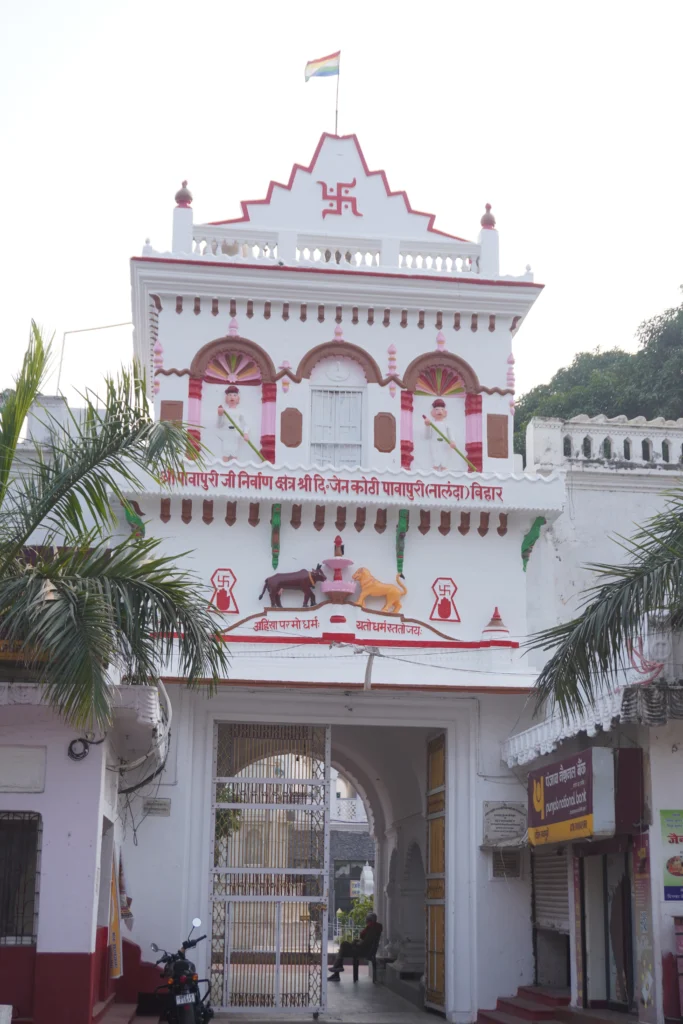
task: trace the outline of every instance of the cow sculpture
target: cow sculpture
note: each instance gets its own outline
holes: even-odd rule
[[[304,569],[288,573],[279,573],[266,578],[262,592],[259,596],[259,601],[268,589],[271,607],[282,608],[281,595],[283,590],[301,590],[303,594],[303,607],[311,606],[315,604],[314,588],[316,583],[325,581],[327,579],[319,563],[315,568],[309,571]]]

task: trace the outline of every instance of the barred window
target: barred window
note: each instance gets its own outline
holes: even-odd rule
[[[34,945],[37,937],[37,919],[42,825],[40,815],[28,812],[0,812],[0,945]]]

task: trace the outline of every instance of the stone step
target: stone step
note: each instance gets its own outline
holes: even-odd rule
[[[500,1010],[480,1010],[477,1019],[477,1024],[525,1024],[528,1019],[517,1016],[511,1013]],[[550,1024],[560,1024],[555,1019]]]
[[[554,1008],[533,999],[516,997],[499,998],[497,1004],[497,1009],[502,1012],[527,1021],[548,1021],[554,1019]]]
[[[525,999],[532,999],[551,1006],[568,1006],[570,1002],[570,993],[569,989],[529,985],[527,986],[521,986],[518,990],[518,996]]]

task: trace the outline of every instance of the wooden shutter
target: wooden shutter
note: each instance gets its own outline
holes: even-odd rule
[[[509,416],[505,414],[487,414],[487,453],[489,458],[508,458],[509,448],[508,432],[509,428]]]
[[[160,421],[169,421],[180,425],[183,420],[183,402],[175,400],[162,400],[160,406]]]
[[[396,420],[392,413],[385,412],[379,412],[374,419],[374,446],[376,450],[386,453],[392,452],[395,448],[396,444]]]
[[[280,433],[280,440],[286,447],[293,448],[300,446],[302,439],[302,414],[300,410],[295,408],[288,408],[283,410],[281,414]]]
[[[441,734],[427,743],[427,853],[426,876],[426,930],[425,1005],[442,1009],[445,1004],[445,925],[446,891],[445,835],[446,817],[446,760],[445,735]]]

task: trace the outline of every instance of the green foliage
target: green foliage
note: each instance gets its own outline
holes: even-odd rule
[[[592,416],[602,413],[609,417],[623,415],[630,418],[641,415],[651,419],[660,416],[675,419],[683,415],[683,304],[648,320],[638,330],[639,350],[632,354],[617,348],[611,350],[579,353],[569,366],[558,371],[548,383],[533,388],[519,399],[516,406],[514,443],[516,452],[524,454],[526,426],[533,416],[566,418],[581,414]]]
[[[537,633],[529,641],[528,648],[552,652],[536,682],[537,705],[557,706],[563,717],[582,710],[617,679],[649,615],[656,614],[660,628],[679,628],[683,622],[683,488],[670,492],[665,509],[646,522],[630,539],[618,538],[627,559],[623,565],[596,564],[587,567],[596,581],[585,591],[582,610],[573,620]],[[582,413],[676,419],[683,416],[683,304],[646,321],[638,330],[639,349],[634,355],[615,349],[607,352],[579,353],[570,366],[558,372],[549,383],[533,389],[517,403],[515,449],[523,452],[525,428],[532,416],[570,417]]]
[[[351,909],[340,916],[340,941],[351,941],[358,936],[359,932],[365,925],[367,915],[374,912],[374,896],[360,896],[353,899]]]
[[[632,646],[641,634],[647,615],[657,615],[659,629],[680,628],[683,621],[683,487],[669,493],[666,509],[650,519],[628,540],[619,539],[628,559],[624,565],[597,564],[586,567],[595,574],[597,582],[585,592],[583,610],[575,619],[535,634],[528,643],[529,648],[553,652],[539,675],[536,684],[537,708],[547,702],[550,707],[557,706],[564,717],[582,710],[615,681],[621,668],[625,666]]]
[[[176,668],[193,686],[204,680],[215,681],[227,670],[227,652],[218,637],[198,578],[178,568],[180,552],[169,558],[159,553],[159,540],[130,536],[121,541],[111,533],[117,526],[116,506],[126,509],[130,496],[160,483],[163,470],[181,470],[190,439],[184,428],[152,420],[142,377],[133,371],[105,380],[104,395],[84,394],[82,415],[68,413],[66,425],[45,411],[43,424],[46,440],[37,447],[19,445],[20,429],[48,371],[49,346],[34,323],[20,375],[0,406],[0,624],[3,638],[21,650],[23,668],[46,687],[48,699],[74,724],[82,727],[105,726],[110,721],[115,673],[134,683],[150,684],[173,654],[177,657]]]

